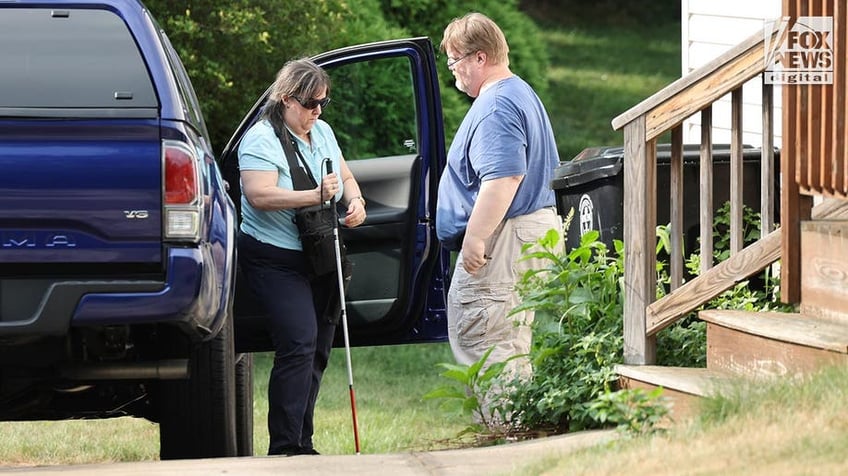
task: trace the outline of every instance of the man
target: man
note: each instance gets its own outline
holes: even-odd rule
[[[562,232],[562,222],[555,209],[555,195],[549,185],[559,161],[555,141],[547,112],[533,89],[509,69],[508,46],[502,30],[490,19],[479,13],[470,13],[453,21],[446,27],[440,47],[448,56],[448,67],[454,75],[456,87],[476,99],[461,123],[448,152],[448,165],[441,178],[438,195],[437,232],[440,241],[451,250],[459,250],[448,298],[448,328],[451,347],[457,362],[467,365],[477,361],[493,346],[487,365],[530,352],[532,311],[506,316],[519,303],[515,285],[526,270],[544,267],[542,260],[520,260],[522,245],[536,241],[552,228]],[[527,378],[531,371],[529,359],[515,359],[508,364],[507,373]]]

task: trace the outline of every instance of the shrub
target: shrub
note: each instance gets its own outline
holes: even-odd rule
[[[535,310],[534,339],[531,355],[535,374],[529,382],[516,386],[507,400],[511,403],[510,413],[518,420],[517,427],[558,432],[597,428],[601,423],[594,420],[590,404],[599,395],[613,391],[617,377],[613,370],[614,365],[622,360],[623,339],[621,331],[623,259],[621,252],[615,257],[609,255],[606,245],[598,241],[599,233],[592,231],[582,236],[580,245],[563,256],[553,259],[548,274],[530,270],[522,279],[518,288],[524,300],[514,311]],[[545,250],[553,249],[549,241],[540,243]],[[620,249],[619,241],[614,244]]]

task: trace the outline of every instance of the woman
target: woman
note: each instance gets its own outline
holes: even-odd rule
[[[310,279],[297,228],[293,221],[295,209],[317,205],[334,198],[348,207],[343,223],[349,227],[359,226],[366,219],[365,204],[358,185],[342,155],[332,129],[318,118],[329,102],[330,81],[325,71],[308,59],[288,61],[278,73],[261,119],[247,131],[238,149],[242,191],[242,220],[239,241],[239,262],[249,285],[264,305],[269,317],[269,330],[275,351],[274,363],[270,374],[268,427],[270,435],[269,455],[318,454],[312,443],[314,408],[322,376],[327,364],[338,318],[337,306],[327,306],[338,294],[338,281],[335,273]],[[304,161],[318,184],[312,190],[294,190],[288,159],[280,142],[288,130],[301,165]],[[333,173],[326,174],[325,158],[331,159]]]

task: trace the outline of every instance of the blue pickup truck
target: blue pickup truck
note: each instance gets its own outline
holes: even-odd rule
[[[246,286],[240,286],[235,243],[239,218],[238,142],[265,101],[260,96],[219,158],[215,157],[191,82],[166,34],[138,0],[56,1],[22,0],[0,3],[0,415],[0,421],[47,420],[136,416],[159,423],[162,459],[253,455],[252,353],[270,350],[262,312]],[[450,258],[434,238],[435,187],[446,157],[434,49],[428,38],[417,38],[350,47],[314,57],[329,70],[334,82],[334,101],[323,116],[332,124],[369,205],[368,221],[360,228],[342,230],[355,270],[346,301],[353,346],[445,340],[444,300]],[[401,88],[380,88],[388,76]]]

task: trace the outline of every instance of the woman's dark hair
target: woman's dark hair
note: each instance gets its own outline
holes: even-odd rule
[[[284,98],[293,96],[304,100],[312,98],[325,91],[329,96],[330,88],[330,79],[328,73],[308,58],[302,58],[289,61],[280,69],[273,84],[263,111],[263,117],[268,119],[277,127],[283,126]]]

